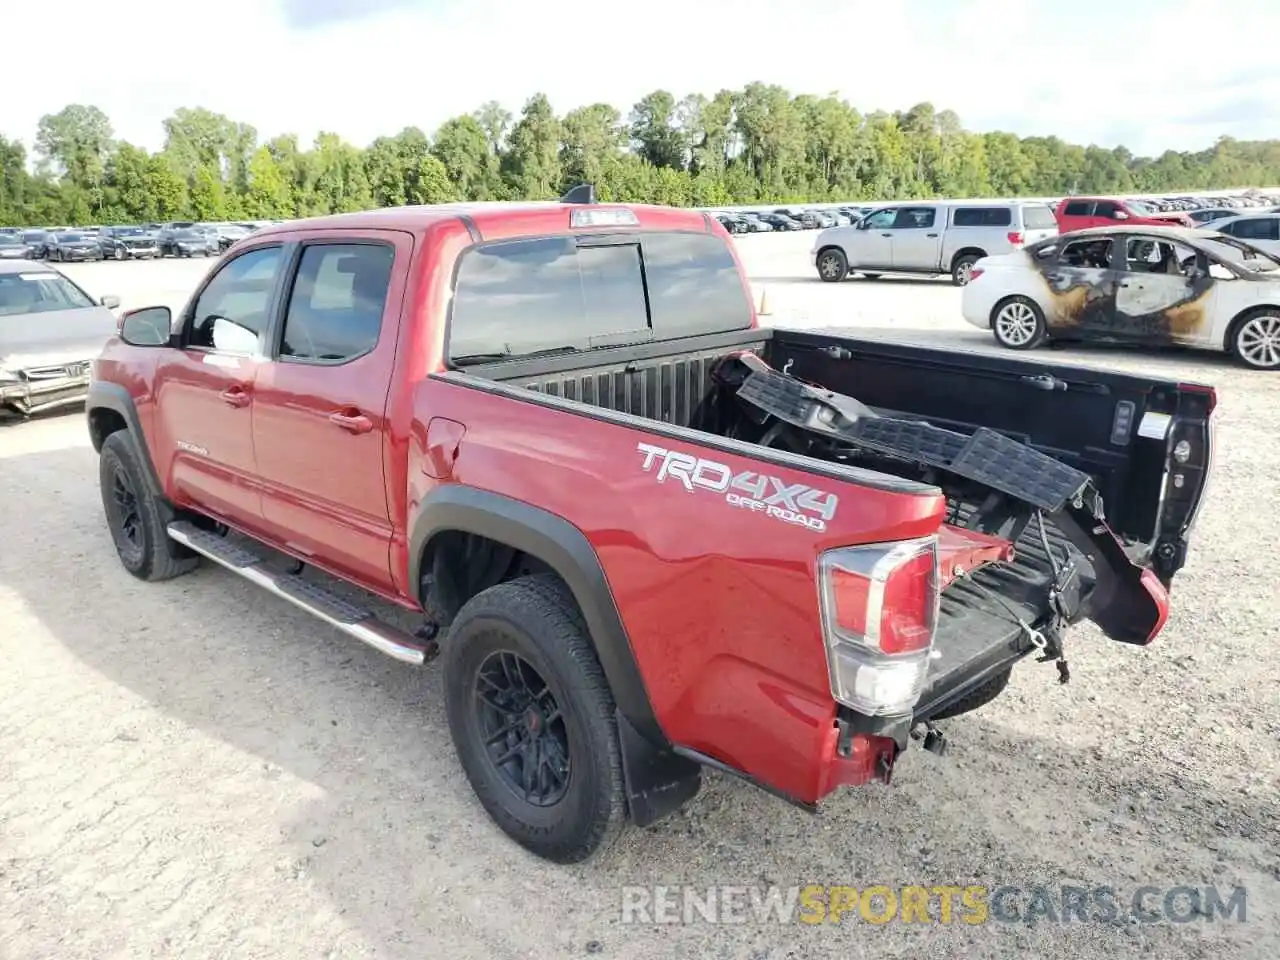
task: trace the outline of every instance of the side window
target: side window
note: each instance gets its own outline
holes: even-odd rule
[[[1278,239],[1275,218],[1268,218],[1259,217],[1240,220],[1230,226],[1234,227],[1229,232],[1240,239],[1249,240],[1273,240]]]
[[[379,338],[394,256],[394,248],[380,244],[317,244],[304,248],[286,312],[279,356],[303,360],[342,361],[353,359],[373,349]]]
[[[268,319],[272,295],[281,265],[282,253],[280,246],[250,250],[222,266],[198,297],[190,321],[186,340],[189,347],[233,353],[252,353]]]
[[[1094,204],[1090,201],[1070,201],[1066,206],[1064,213],[1070,216],[1087,216],[1091,214]]]
[[[1098,201],[1095,206],[1094,216],[1101,217],[1114,218],[1119,209],[1119,205],[1114,202],[1108,201]]]
[[[893,224],[894,229],[923,229],[934,226],[936,214],[935,208],[929,207],[908,207],[899,210]]]
[[[1059,261],[1066,266],[1093,269],[1108,269],[1110,264],[1111,248],[1112,241],[1108,239],[1096,240],[1091,239],[1075,241],[1064,246]]]
[[[1000,226],[1012,226],[1012,210],[1007,207],[960,207],[955,209],[953,216],[953,226],[959,227]]]
[[[898,212],[897,208],[884,208],[868,215],[862,222],[867,225],[867,229],[884,229],[892,227]]]

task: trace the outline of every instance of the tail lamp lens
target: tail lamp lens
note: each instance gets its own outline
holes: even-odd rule
[[[938,614],[939,586],[936,537],[908,541],[843,548],[825,553],[820,559],[821,605],[833,696],[840,702],[870,716],[908,713],[923,692]]]
[[[1007,233],[1007,239],[1010,244],[1016,246],[1021,246],[1024,241],[1024,237],[1022,231],[1011,231]]]
[[[985,271],[981,268],[974,267],[970,269],[969,280],[970,283],[982,276]]]

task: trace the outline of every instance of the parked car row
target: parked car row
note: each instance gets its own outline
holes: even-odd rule
[[[740,234],[829,228],[839,226],[850,226],[858,222],[874,206],[845,206],[833,208],[819,208],[785,207],[769,210],[741,211],[716,211],[711,214],[732,234]]]
[[[0,260],[22,259],[70,262],[113,259],[120,260],[169,257],[216,256],[253,231],[273,221],[241,222],[215,222],[172,221],[165,223],[78,227],[56,226],[26,229],[11,227],[0,228]]]

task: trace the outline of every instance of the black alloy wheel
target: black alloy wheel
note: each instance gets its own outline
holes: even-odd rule
[[[477,724],[488,761],[503,783],[520,799],[537,807],[549,807],[559,802],[566,794],[571,774],[570,752],[564,717],[546,681],[532,664],[517,653],[501,650],[490,654],[477,672],[473,700]]]

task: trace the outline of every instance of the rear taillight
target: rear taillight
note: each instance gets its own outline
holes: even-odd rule
[[[837,701],[863,714],[875,716],[910,713],[924,690],[937,619],[940,587],[936,536],[914,540],[843,548],[824,553],[819,560],[820,599],[832,694]]]
[[[1007,233],[1007,239],[1010,244],[1016,246],[1021,246],[1024,241],[1023,233],[1020,231],[1011,231]]]
[[[970,270],[968,282],[972,282],[981,276],[982,276],[985,270],[981,268],[973,267]]]

